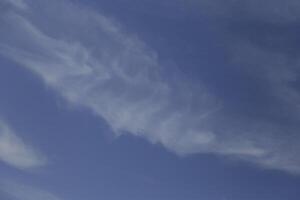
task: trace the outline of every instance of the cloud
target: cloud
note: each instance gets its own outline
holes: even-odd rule
[[[300,6],[299,1],[290,0],[286,1],[281,0],[269,1],[223,1],[214,0],[197,2],[202,13],[212,18],[216,19],[219,30],[225,39],[224,43],[226,54],[227,64],[231,66],[227,69],[233,71],[238,70],[240,76],[246,79],[253,86],[243,87],[247,90],[249,103],[246,105],[251,108],[251,116],[247,116],[244,109],[235,112],[247,117],[245,122],[249,122],[249,119],[254,120],[255,124],[259,123],[266,127],[252,133],[262,143],[272,145],[263,149],[269,152],[257,160],[268,168],[276,168],[299,173],[299,159],[295,155],[299,153],[299,121],[300,117],[299,112],[300,107],[299,62],[299,52],[300,46],[298,21],[300,16],[299,14]],[[205,6],[209,6],[213,10],[204,11]],[[245,130],[248,127],[242,126]]]
[[[30,70],[72,104],[86,107],[103,119],[110,125],[116,135],[129,134],[146,138],[151,142],[161,144],[171,151],[181,155],[200,153],[212,153],[225,156],[231,156],[256,163],[263,167],[300,173],[300,160],[297,155],[299,151],[299,138],[292,129],[278,124],[268,118],[257,118],[250,117],[231,107],[225,99],[220,98],[216,91],[210,91],[203,81],[191,81],[179,72],[177,66],[164,66],[156,52],[136,36],[129,33],[118,23],[107,17],[76,4],[66,1],[54,1],[48,2],[27,0],[27,4],[31,12],[15,11],[8,9],[0,15],[2,27],[0,31],[0,54],[7,57]],[[284,70],[279,64],[274,71],[269,66],[253,63],[256,69],[249,80],[257,80],[258,75],[262,76],[260,84],[268,88],[263,92],[273,97],[273,101],[283,104],[286,110],[291,110],[298,102],[298,93],[287,84],[293,76],[292,69]],[[242,38],[229,45],[231,62],[238,66],[243,68],[242,73],[250,77],[252,72],[245,67],[251,62],[268,61],[278,63],[276,53],[268,51],[266,43],[259,47],[260,41],[253,41],[249,43],[250,39],[244,39],[245,34],[233,29],[229,28],[225,32],[231,36],[237,34]],[[294,96],[295,105],[282,100],[289,95]],[[233,4],[227,1],[229,5],[217,1],[213,2],[224,9]],[[234,22],[227,20],[228,27]],[[251,102],[253,107],[257,106],[256,102]],[[227,17],[229,12],[223,12]],[[257,56],[263,57],[258,61]],[[257,19],[258,13],[253,18]]]
[[[189,86],[184,79],[167,78],[167,75],[176,76],[171,73],[165,75],[158,61],[156,53],[135,37],[124,33],[116,23],[101,15],[84,9],[80,9],[71,4],[61,4],[56,2],[49,6],[51,10],[47,10],[42,12],[53,14],[54,10],[62,14],[58,19],[54,19],[55,23],[61,20],[62,24],[54,24],[62,28],[69,25],[67,32],[58,32],[50,31],[49,35],[45,34],[42,27],[38,27],[27,18],[15,13],[7,13],[5,21],[9,27],[5,28],[1,33],[2,39],[2,53],[41,76],[47,83],[72,103],[85,106],[89,108],[108,122],[117,134],[128,132],[132,134],[145,137],[155,143],[160,143],[181,153],[192,150],[198,144],[209,144],[214,138],[214,133],[198,127],[200,121],[204,120],[220,108],[218,103],[202,86],[194,85]],[[193,91],[185,92],[188,87],[194,87],[198,94],[193,94]],[[177,140],[182,132],[186,133],[181,142]],[[20,41],[10,43],[12,36]],[[46,22],[47,27],[52,27],[54,22]],[[67,6],[72,12],[68,13],[64,11]],[[22,30],[22,38],[17,34]],[[196,107],[190,107],[191,103]],[[185,145],[191,142],[195,144]],[[68,34],[66,39],[64,34]]]
[[[267,0],[263,1],[257,0],[204,0],[199,1],[195,0],[188,0],[189,4],[191,5],[203,14],[215,17],[221,17],[227,20],[238,20],[238,17],[246,17],[250,15],[254,18],[258,20],[272,22],[276,23],[295,22],[300,19],[299,8],[300,10],[300,5],[299,1],[295,0]]]
[[[23,9],[21,10],[27,9],[27,7],[26,3],[22,0],[2,0],[4,1],[0,3],[0,5],[2,4],[6,5],[4,4],[12,6],[18,9]]]
[[[30,146],[25,144],[22,139],[17,136],[5,123],[1,122],[0,123],[0,160],[5,163],[19,169],[28,169],[36,167],[38,167],[45,164],[46,160],[41,154],[36,151]]]
[[[13,182],[9,181],[11,182],[5,182],[0,185],[0,191],[2,191],[7,196],[13,200],[60,200],[62,199],[53,194],[47,191],[43,190],[33,187],[26,185],[20,184]]]

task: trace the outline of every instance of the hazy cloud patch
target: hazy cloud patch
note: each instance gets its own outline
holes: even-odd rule
[[[259,164],[265,167],[300,173],[300,160],[297,155],[299,151],[299,137],[288,127],[279,125],[268,119],[261,120],[242,115],[231,110],[215,92],[210,91],[202,81],[192,82],[177,71],[177,66],[167,68],[163,66],[155,50],[150,48],[140,39],[136,36],[127,32],[123,27],[112,19],[68,1],[57,1],[45,2],[27,0],[31,12],[25,13],[10,10],[0,16],[4,28],[0,30],[0,53],[35,73],[65,98],[68,102],[88,108],[108,123],[117,135],[128,133],[145,138],[154,143],[160,143],[170,150],[181,155],[196,153],[215,153],[221,155],[232,156]],[[290,81],[297,79],[295,69],[298,62],[283,69],[290,57],[281,52],[281,45],[287,42],[277,43],[279,51],[274,51],[273,44],[259,37],[269,38],[268,34],[278,38],[272,31],[274,27],[262,29],[260,35],[253,38],[249,31],[244,32],[240,29],[243,25],[230,26],[237,20],[230,21],[232,15],[247,8],[238,1],[212,1],[214,9],[222,9],[222,16],[226,15],[227,24],[225,32],[229,38],[234,35],[239,35],[238,39],[232,39],[228,46],[230,62],[236,67],[243,68],[242,72],[252,77],[266,88],[266,93],[284,106],[284,111],[288,112],[299,105],[299,96],[297,90],[290,86]],[[240,19],[245,20],[253,16],[254,21],[259,19],[264,18],[263,11],[252,11],[259,2],[244,1],[249,7],[247,17]],[[283,19],[294,19],[290,16],[283,17],[284,12],[280,11],[282,24]],[[296,110],[293,119],[297,120],[299,116]],[[213,11],[209,11],[211,15],[216,15]]]
[[[25,144],[25,142],[12,131],[4,122],[0,122],[0,160],[6,163],[7,164],[20,169],[29,169],[41,166],[45,164],[46,162],[46,158],[29,145]]]

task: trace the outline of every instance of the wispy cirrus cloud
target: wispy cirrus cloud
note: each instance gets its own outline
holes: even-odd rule
[[[3,0],[0,4],[1,6],[1,4],[6,5],[4,4],[12,6],[19,9],[26,9],[27,7],[26,3],[22,0]]]
[[[201,127],[197,124],[219,110],[220,104],[200,85],[189,85],[182,76],[177,80],[172,72],[164,75],[163,69],[159,64],[156,53],[135,37],[124,33],[116,23],[101,15],[67,3],[62,4],[55,1],[44,12],[51,14],[55,10],[63,14],[60,18],[54,20],[63,21],[63,24],[54,24],[63,27],[70,23],[75,23],[69,30],[67,37],[59,32],[45,34],[42,29],[33,24],[29,19],[15,13],[7,13],[3,18],[12,29],[8,30],[10,34],[2,32],[2,47],[1,52],[39,75],[69,101],[89,108],[108,122],[117,134],[128,132],[132,134],[145,137],[155,143],[161,143],[181,154],[191,151],[199,144],[207,144],[214,139],[214,133]],[[7,37],[11,38],[14,33],[16,38],[21,39],[20,43],[11,43]],[[188,87],[192,87],[197,91],[197,95],[192,92],[184,93]],[[183,131],[185,133],[181,142],[177,139]],[[66,6],[70,9],[70,13],[64,14]],[[19,38],[18,33],[22,28],[23,36]],[[50,22],[46,24],[49,28],[54,25]],[[59,34],[52,38],[51,34]],[[174,76],[168,79],[168,75]],[[196,107],[190,107],[191,103]]]
[[[296,173],[300,173],[300,161],[296,154],[300,152],[298,138],[293,131],[277,124],[270,120],[249,118],[233,111],[213,92],[209,90],[202,81],[192,82],[176,71],[176,65],[172,68],[163,66],[160,61],[156,52],[135,36],[128,33],[116,22],[98,13],[91,11],[76,4],[65,1],[55,1],[47,2],[27,0],[27,4],[31,12],[8,9],[0,14],[0,19],[3,27],[0,31],[0,53],[35,73],[69,102],[88,108],[106,121],[112,128],[116,134],[131,134],[145,138],[152,142],[161,144],[168,149],[181,155],[197,153],[214,153],[219,155],[232,156],[259,164],[264,167],[283,170]],[[283,82],[270,78],[268,84],[263,84],[270,89],[276,83],[276,92],[281,85],[284,92],[289,87]],[[231,50],[240,54],[232,56],[236,63],[243,61],[242,54],[248,49],[240,45],[242,50]],[[265,73],[263,80],[269,75],[261,66],[257,68]],[[284,136],[284,132],[290,132],[289,136]],[[283,101],[277,98],[275,99],[286,105]],[[234,44],[231,49],[238,48]],[[281,76],[283,73],[275,73]]]
[[[29,145],[25,144],[25,142],[12,131],[5,123],[1,121],[0,124],[0,161],[1,161],[11,166],[24,170],[33,168],[41,166],[45,164],[46,162],[46,158]]]
[[[0,185],[0,191],[8,198],[12,200],[63,200],[51,192],[50,192],[34,187],[10,181],[5,181],[7,182],[2,182]]]
[[[257,0],[204,0],[200,1],[194,0],[188,0],[187,3],[191,5],[201,13],[211,16],[216,16],[224,18],[227,20],[237,20],[236,16],[245,17],[250,16],[253,18],[263,21],[267,21],[277,23],[283,23],[291,21],[296,21],[300,19],[299,11],[300,7],[299,1],[295,0],[265,0],[264,2]]]

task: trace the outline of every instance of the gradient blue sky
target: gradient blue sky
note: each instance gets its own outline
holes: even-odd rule
[[[216,200],[298,200],[300,196],[300,111],[300,57],[300,3],[296,0],[100,0],[0,0],[0,199],[9,200]]]

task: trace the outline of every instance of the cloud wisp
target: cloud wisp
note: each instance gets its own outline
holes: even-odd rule
[[[48,192],[49,191],[42,190],[38,188],[13,182],[12,181],[8,181],[0,184],[0,191],[4,193],[7,197],[13,200],[60,200],[62,199],[58,197],[52,193]]]
[[[17,136],[5,123],[1,122],[0,123],[0,160],[5,163],[16,168],[24,170],[33,168],[38,167],[43,165],[47,162],[46,161],[45,157],[35,150],[30,146],[24,143],[22,139]]]
[[[279,137],[281,131],[276,124],[264,121],[250,120],[246,121],[228,113],[218,96],[208,90],[202,82],[190,82],[173,68],[163,67],[154,49],[149,48],[143,41],[125,31],[120,25],[109,18],[70,2],[54,0],[50,2],[28,0],[26,5],[30,11],[13,8],[6,8],[0,15],[0,20],[3,27],[0,31],[0,53],[35,73],[51,87],[67,100],[75,105],[84,106],[105,120],[117,135],[124,134],[131,134],[146,138],[151,142],[161,144],[171,151],[181,155],[197,153],[214,153],[220,155],[233,156],[259,164],[264,167],[285,170],[291,172],[300,173],[300,161],[296,154],[300,151],[297,140]],[[281,89],[286,91],[286,86]]]
[[[36,16],[25,17],[14,12],[9,11],[3,14],[2,19],[7,26],[1,33],[1,53],[31,70],[42,77],[46,83],[55,89],[70,102],[87,107],[103,118],[109,123],[117,135],[127,132],[136,135],[145,137],[155,143],[159,142],[179,153],[184,153],[197,150],[192,149],[200,144],[205,145],[214,139],[214,133],[201,127],[200,122],[219,110],[220,104],[200,85],[190,85],[181,77],[167,78],[167,74],[159,64],[156,53],[135,37],[124,33],[116,23],[101,15],[67,3],[62,4],[55,1],[42,13],[52,15],[54,11],[61,12],[62,16],[46,23],[48,27],[56,26],[47,34],[43,32],[43,28]],[[57,26],[65,27],[69,24],[75,24],[64,30],[69,32],[56,32]],[[20,42],[10,41],[11,37],[20,38]],[[70,8],[70,13],[64,13],[66,7]],[[37,14],[33,8],[30,14]],[[22,37],[17,34],[22,30]],[[59,20],[63,24],[56,24]],[[198,91],[195,95],[193,90]],[[188,88],[193,88],[190,92]]]
[[[11,6],[16,8],[18,9],[22,9],[22,10],[27,8],[27,7],[26,3],[22,0],[2,0],[4,1],[0,3],[1,6],[2,4],[7,6]]]

